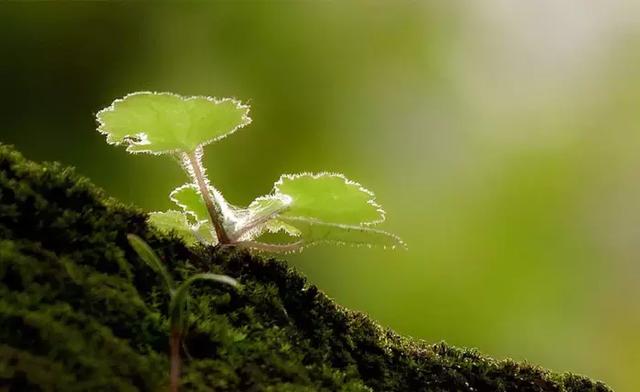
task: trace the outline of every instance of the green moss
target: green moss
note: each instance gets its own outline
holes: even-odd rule
[[[185,343],[185,366],[182,379],[184,390],[206,391],[610,391],[604,385],[579,376],[555,374],[527,364],[489,359],[474,351],[454,348],[442,343],[432,345],[407,339],[379,326],[364,315],[340,307],[283,262],[255,257],[246,252],[209,248],[187,249],[179,240],[159,235],[146,225],[144,212],[109,198],[71,170],[56,164],[34,164],[7,146],[0,146],[0,386],[11,391],[155,391],[164,388],[168,381],[167,296],[158,277],[138,259],[127,244],[126,233],[135,233],[145,239],[162,257],[177,280],[196,270],[227,274],[242,282],[242,290],[209,284],[195,284],[190,305],[190,328]]]

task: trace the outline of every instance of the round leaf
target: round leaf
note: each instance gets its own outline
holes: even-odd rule
[[[183,240],[186,245],[192,245],[198,241],[198,238],[194,232],[194,227],[189,223],[185,214],[178,211],[170,210],[165,212],[153,212],[149,214],[149,223],[161,232],[167,234],[173,232]]]
[[[363,187],[359,184],[348,179],[340,174],[327,173],[313,174],[283,175],[275,185],[275,193],[286,195],[291,199],[287,210],[282,213],[282,217],[303,217],[328,223],[349,224],[372,224],[382,222],[384,218],[384,212],[375,201],[373,193]]]
[[[186,184],[173,190],[170,194],[170,199],[185,211],[184,212],[193,216],[196,221],[207,221],[209,216],[207,209],[202,197],[199,192],[197,186],[190,184]]]
[[[99,125],[98,131],[106,135],[109,144],[126,144],[128,152],[161,154],[177,152],[193,152],[199,147],[219,140],[252,122],[248,115],[249,107],[231,98],[220,99],[199,96],[193,97],[184,97],[170,93],[137,92],[116,100],[108,107],[96,114]]]

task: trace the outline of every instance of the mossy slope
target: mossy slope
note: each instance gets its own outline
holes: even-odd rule
[[[182,377],[184,390],[206,391],[608,391],[607,386],[573,374],[555,374],[530,365],[490,359],[474,351],[453,348],[441,343],[432,345],[403,338],[377,325],[364,315],[341,308],[283,262],[259,258],[244,252],[206,248],[188,250],[178,240],[158,235],[147,227],[143,211],[115,202],[70,169],[54,164],[38,164],[27,161],[10,147],[0,146],[0,391],[156,391],[165,388],[168,374],[167,298],[160,280],[139,260],[126,243],[126,233],[140,234],[161,255],[178,281],[194,269],[228,274],[243,283],[242,291],[208,283],[195,286],[186,350],[189,354]]]

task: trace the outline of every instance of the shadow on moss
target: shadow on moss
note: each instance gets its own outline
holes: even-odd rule
[[[442,343],[432,345],[403,338],[371,321],[367,316],[340,307],[283,262],[265,259],[231,249],[202,248],[188,249],[177,239],[162,236],[147,228],[143,211],[114,201],[70,169],[57,164],[38,164],[28,161],[10,147],[0,145],[0,389],[11,391],[158,391],[168,384],[168,343],[167,299],[159,277],[139,260],[127,244],[126,233],[138,234],[160,254],[177,281],[198,270],[230,275],[242,283],[242,291],[198,283],[192,290],[190,325],[185,344],[185,366],[182,377],[183,389],[196,391],[610,391],[605,385],[573,374],[556,374],[528,364],[493,360],[474,351],[454,348]]]

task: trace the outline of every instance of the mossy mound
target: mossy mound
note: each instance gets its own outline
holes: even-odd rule
[[[159,235],[147,226],[143,212],[109,198],[70,169],[56,164],[38,164],[27,161],[10,147],[0,146],[0,391],[155,391],[164,389],[168,382],[168,328],[165,316],[169,299],[158,276],[139,260],[128,245],[125,234],[134,232],[146,240],[161,256],[178,281],[193,270],[229,274],[243,284],[241,291],[220,285],[202,283],[194,286],[182,379],[183,390],[204,391],[610,391],[605,385],[571,374],[555,374],[530,365],[487,358],[474,351],[452,348],[443,343],[432,345],[403,338],[371,321],[366,315],[341,308],[283,262],[256,257],[246,252],[209,248],[187,249],[179,240]]]

